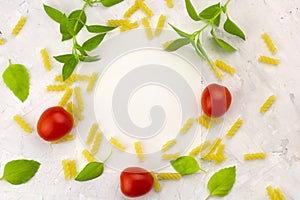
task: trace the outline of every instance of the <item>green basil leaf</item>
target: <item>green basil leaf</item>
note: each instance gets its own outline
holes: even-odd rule
[[[62,41],[68,40],[72,38],[72,36],[69,32],[67,25],[69,21],[68,20],[67,18],[61,22],[60,25],[60,32],[62,35]]]
[[[100,60],[100,58],[97,54],[97,56],[80,56],[79,59],[80,61],[85,62],[95,62]]]
[[[220,3],[213,5],[206,8],[201,12],[200,11],[199,17],[204,20],[210,20],[214,18],[219,12],[220,14],[221,6],[220,8]]]
[[[186,38],[191,38],[192,35],[191,35],[180,30],[171,24],[169,24],[177,33],[179,35]]]
[[[63,80],[65,80],[71,76],[78,63],[78,59],[76,59],[74,55],[65,63],[64,64],[62,70],[62,74]]]
[[[223,27],[226,32],[239,37],[244,40],[245,40],[245,36],[242,30],[232,21],[228,18],[227,18],[223,26]]]
[[[234,165],[233,167],[225,168],[220,170],[213,175],[212,176],[209,181],[207,186],[211,196],[215,196],[222,197],[228,194],[232,188],[235,182],[236,176],[236,168]]]
[[[40,163],[33,160],[29,160],[21,159],[22,160],[17,160],[11,161],[6,164],[4,168],[4,173],[1,179],[1,180],[5,180],[10,183],[14,185],[17,185],[25,183],[31,179],[36,173],[38,170],[40,166]]]
[[[26,67],[20,64],[12,64],[9,60],[10,64],[9,65],[3,73],[2,76],[3,80],[7,86],[14,94],[20,101],[24,102],[27,98],[29,94],[30,83],[30,79],[29,74]]]
[[[77,35],[80,30],[82,29],[86,22],[87,18],[85,13],[84,10],[74,10],[68,17],[68,22],[66,24],[67,29],[69,33],[73,36]]]
[[[225,50],[229,51],[233,52],[231,51],[236,51],[236,49],[228,43],[221,39],[216,36],[212,28],[211,32],[211,36],[212,35],[217,44]]]
[[[80,52],[81,56],[88,56],[88,55],[85,49],[81,46],[77,44],[75,44],[75,48]]]
[[[198,14],[197,14],[195,9],[190,0],[185,0],[185,3],[188,14],[192,20],[193,19],[194,21],[198,21],[201,20],[201,19]]]
[[[220,25],[221,15],[220,13],[218,16],[218,17],[215,18],[213,22],[214,25],[218,27]]]
[[[48,16],[55,21],[59,23],[61,23],[65,18],[66,20],[66,15],[64,14],[60,11],[52,7],[48,6],[44,4],[43,5],[44,9]]]
[[[172,161],[171,160],[171,164],[176,171],[182,175],[188,175],[193,174],[200,170],[202,170],[201,169],[198,163],[194,157],[188,156],[182,156],[178,158]]]
[[[102,33],[104,34],[100,34],[93,37],[84,42],[82,46],[86,51],[91,51],[98,47],[99,45],[103,40],[106,34],[107,33]]]
[[[110,7],[123,1],[124,0],[101,0],[102,5],[106,7]]]
[[[64,55],[54,56],[54,59],[61,63],[65,63],[74,56],[72,55],[74,54],[66,54]]]
[[[78,175],[75,179],[77,181],[86,181],[94,179],[102,175],[102,174],[104,170],[104,164],[99,162],[89,162],[85,167]]]
[[[169,44],[165,50],[171,52],[171,51],[175,51],[180,48],[190,43],[192,41],[188,38],[180,38],[175,40],[170,44]]]
[[[91,33],[105,33],[115,29],[116,28],[118,27],[107,26],[97,25],[86,25],[87,30]]]

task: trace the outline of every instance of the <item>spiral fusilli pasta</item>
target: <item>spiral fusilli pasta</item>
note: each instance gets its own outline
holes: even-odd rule
[[[87,81],[87,83],[90,79],[90,76],[86,75],[84,75],[78,74],[76,78],[76,80],[81,81]]]
[[[277,59],[266,56],[261,55],[258,60],[261,62],[272,65],[278,65],[279,63],[279,59]]]
[[[73,90],[71,88],[67,88],[64,94],[58,104],[58,106],[64,107],[72,95],[73,94]]]
[[[120,28],[120,31],[123,32],[133,29],[139,27],[139,25],[137,21],[135,22],[130,23],[130,22],[125,23],[124,22]]]
[[[168,141],[162,146],[161,150],[162,152],[166,152],[168,150],[173,146],[176,144],[176,139],[173,139]]]
[[[33,130],[29,125],[26,121],[25,123],[25,121],[20,115],[16,114],[13,118],[16,123],[26,132],[30,134],[30,132],[31,134]]]
[[[216,154],[217,155],[222,155],[223,154],[225,149],[225,145],[224,144],[220,144],[217,149]]]
[[[160,172],[162,173],[158,173],[157,176],[158,180],[177,180],[181,179],[181,174],[177,173],[172,173]]]
[[[266,157],[266,153],[262,152],[258,152],[256,153],[250,153],[244,154],[244,160],[250,160],[265,159]]]
[[[137,3],[139,7],[148,17],[152,17],[153,16],[153,12],[147,5],[144,1],[145,0],[136,0]]]
[[[95,137],[94,142],[91,149],[91,154],[94,155],[98,152],[102,139],[103,135],[103,133],[101,132],[97,133],[96,133]]]
[[[210,120],[209,122],[206,118],[205,120],[205,117],[201,116],[199,117],[198,118],[198,123],[207,129],[211,129],[212,125],[210,122]]]
[[[276,98],[276,96],[274,95],[272,95],[269,97],[268,98],[260,108],[260,113],[262,113],[262,114],[266,112],[271,106],[275,102]]]
[[[87,92],[91,92],[93,89],[98,78],[98,74],[97,73],[93,73],[90,77],[90,79],[87,86],[86,90]]]
[[[281,190],[279,189],[281,188],[275,188],[274,191],[277,197],[277,200],[284,200],[284,196]]]
[[[19,20],[15,26],[12,31],[12,35],[15,36],[17,36],[22,29],[26,22],[27,18],[25,16],[21,16]]]
[[[153,39],[153,36],[152,31],[150,25],[150,24],[147,17],[143,17],[145,18],[142,18],[142,23],[143,25],[148,39],[151,39],[149,40]]]
[[[158,22],[156,26],[155,33],[156,36],[159,36],[161,33],[164,26],[166,20],[166,16],[164,15],[160,15]]]
[[[80,120],[80,121],[84,119],[84,116],[83,116],[81,111],[79,110],[77,106],[73,104],[72,111],[73,111],[73,115],[77,118],[76,119]]]
[[[223,154],[217,155],[219,154],[210,154],[203,158],[205,160],[213,161],[217,164],[218,164],[226,160],[226,156]]]
[[[197,146],[190,151],[189,154],[191,156],[196,156],[202,151],[209,147],[211,144],[209,141],[206,141],[204,142],[198,146]]]
[[[167,7],[169,8],[173,8],[174,7],[173,0],[166,0]]]
[[[214,74],[218,80],[223,80],[224,79],[224,75],[222,73],[219,69],[220,68],[217,68],[213,62],[214,61],[210,61],[212,62],[211,68]]]
[[[215,140],[209,149],[204,155],[204,156],[201,157],[204,158],[209,155],[213,153],[218,147],[221,143],[222,141],[222,139],[218,137],[218,138],[215,139]]]
[[[208,121],[212,122],[216,124],[220,124],[221,122],[222,121],[218,118],[216,118],[210,117],[205,114],[201,115]]]
[[[244,121],[240,118],[238,118],[228,131],[226,135],[227,138],[232,138],[233,136],[241,126],[243,122]]]
[[[81,111],[85,110],[84,109],[84,105],[81,92],[81,88],[78,86],[74,88],[74,92],[77,105],[78,109]]]
[[[125,12],[123,17],[126,18],[130,18],[139,8],[139,6],[136,0],[135,3]]]
[[[77,169],[75,160],[70,160],[68,164],[69,164],[70,173],[72,178],[76,178],[77,174]]]
[[[154,180],[153,187],[156,192],[160,192],[161,190],[161,186],[158,180],[156,175],[155,175],[153,171],[150,171],[150,173],[152,176]]]
[[[144,160],[144,155],[141,143],[142,142],[138,141],[134,143],[136,153],[140,161],[143,162]]]
[[[179,156],[180,158],[180,153],[178,152],[179,153],[169,154],[163,154],[162,156],[162,160],[174,160],[178,158]]]
[[[0,45],[4,45],[6,41],[4,38],[0,38]]]
[[[271,52],[273,54],[275,54],[277,51],[277,49],[274,44],[270,37],[267,33],[264,33],[261,35],[264,41],[268,48]]]
[[[95,159],[87,149],[84,149],[82,152],[83,156],[85,157],[88,162],[95,162],[96,160]]]
[[[120,143],[116,138],[112,137],[110,139],[110,143],[117,149],[121,151],[125,151],[126,147],[125,149],[125,146]]]
[[[232,75],[235,73],[235,69],[229,65],[224,62],[220,60],[216,60],[215,63],[216,66],[222,70]]]
[[[77,126],[78,122],[77,117],[75,117],[73,110],[73,105],[72,101],[71,101],[67,103],[66,109],[73,117],[74,122],[74,126]]]
[[[57,75],[54,80],[58,82],[63,82],[70,85],[74,83],[76,80],[78,75],[76,74],[72,74],[69,78],[64,81],[62,76],[61,75]]]
[[[62,160],[62,164],[65,178],[67,180],[71,178],[71,172],[69,164],[69,161],[67,160]]]
[[[128,23],[131,21],[128,19],[111,19],[107,21],[107,25],[110,26],[121,26],[125,24],[123,23]]]
[[[183,126],[180,131],[180,134],[184,134],[187,133],[193,124],[194,123],[194,119],[193,118],[189,118]]]
[[[52,69],[52,65],[51,64],[49,55],[47,50],[44,48],[45,49],[41,49],[40,51],[43,61],[45,69],[49,71]]]
[[[56,141],[52,142],[51,143],[51,144],[55,144],[64,143],[65,142],[74,140],[74,135],[72,134],[68,134],[68,135]]]
[[[99,127],[97,123],[93,123],[90,129],[87,137],[86,144],[92,144],[93,141],[96,133]]]
[[[58,85],[48,85],[46,89],[48,90],[46,91],[53,92],[60,92],[66,90],[68,86],[66,85],[68,84],[60,84]]]
[[[269,197],[270,197],[270,200],[283,200],[285,199],[283,194],[281,190],[278,188],[273,188],[273,187],[269,185],[269,186],[266,187],[267,192]]]

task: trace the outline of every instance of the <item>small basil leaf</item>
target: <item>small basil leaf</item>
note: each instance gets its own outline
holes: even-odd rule
[[[68,21],[68,19],[63,20],[60,24],[60,32],[62,35],[62,41],[64,41],[68,40],[72,38],[72,35],[69,33],[67,25]]]
[[[95,62],[100,60],[100,58],[97,54],[97,56],[81,56],[79,57],[80,61],[85,62]]]
[[[196,13],[195,9],[190,0],[185,0],[185,3],[188,14],[192,20],[193,19],[194,21],[198,21],[201,20],[201,19],[197,13]]]
[[[46,13],[50,18],[59,23],[60,23],[65,19],[66,19],[65,13],[64,15],[61,11],[60,11],[52,7],[48,6],[44,4],[43,5],[44,9]]]
[[[218,16],[218,17],[215,18],[213,22],[214,25],[218,27],[220,25],[221,15],[220,13]]]
[[[234,51],[236,51],[236,49],[228,43],[221,39],[216,36],[212,28],[211,32],[211,36],[212,35],[217,44],[225,50],[233,52]]]
[[[171,52],[171,51],[175,51],[180,48],[190,43],[191,40],[188,38],[180,38],[175,40],[170,44],[169,44],[165,50]]]
[[[87,26],[89,25],[86,26],[87,30],[91,33],[105,33],[115,29],[116,28],[118,27],[107,26],[97,25],[91,25]]]
[[[192,35],[191,35],[180,30],[171,24],[169,24],[177,33],[179,35],[186,38],[191,38]]]
[[[74,55],[65,63],[64,64],[62,70],[62,74],[63,80],[65,80],[70,77],[76,67],[78,63],[78,59],[76,59]]]
[[[76,43],[75,48],[80,52],[81,56],[88,56],[87,52],[86,51],[83,47],[77,44]]]
[[[29,74],[26,67],[20,64],[12,64],[11,61],[9,65],[3,73],[2,76],[4,82],[7,86],[14,94],[20,101],[24,102],[27,98],[29,94],[30,83],[30,79]]]
[[[101,0],[102,5],[106,7],[110,7],[123,1],[124,0]]]
[[[74,56],[72,55],[74,54],[66,54],[64,55],[54,56],[54,59],[61,63],[65,63]]]
[[[33,160],[29,160],[21,159],[22,160],[17,160],[11,161],[6,164],[4,168],[4,173],[2,178],[1,179],[6,181],[14,185],[17,185],[25,183],[31,179],[36,173],[38,170],[40,166],[40,163]]]
[[[220,14],[220,8],[221,10],[220,3],[217,4],[213,5],[206,8],[201,12],[200,11],[199,17],[204,20],[210,20],[214,18],[219,12]]]
[[[85,167],[78,175],[75,179],[77,181],[86,181],[94,179],[102,175],[102,174],[104,170],[104,164],[99,162],[89,162]]]
[[[175,160],[171,161],[171,164],[176,171],[182,175],[188,175],[193,174],[200,170],[202,170],[201,169],[198,163],[194,157],[188,156],[181,156]]]
[[[84,42],[82,46],[86,51],[91,51],[98,47],[98,46],[103,40],[106,34],[105,32],[104,34],[100,34],[93,37]]]
[[[245,36],[242,30],[232,21],[228,18],[227,18],[225,22],[223,27],[226,32],[239,37],[244,40],[245,40]]]
[[[236,176],[236,169],[234,165],[233,167],[225,168],[220,170],[213,175],[212,176],[209,181],[207,186],[211,196],[216,196],[221,197],[225,196],[229,193],[233,186],[235,182]]]
[[[68,21],[66,25],[68,32],[73,36],[77,35],[80,30],[82,29],[86,22],[86,15],[84,11],[85,10],[74,10],[68,17]]]

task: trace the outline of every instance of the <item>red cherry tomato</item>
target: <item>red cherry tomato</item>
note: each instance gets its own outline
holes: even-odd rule
[[[231,104],[232,98],[230,91],[224,86],[217,84],[209,84],[204,90],[202,94],[201,101],[202,110],[207,116],[216,118],[221,116],[225,114],[228,110]]]
[[[40,137],[47,141],[55,141],[60,139],[66,135],[70,132],[73,126],[74,121],[72,115],[63,108],[64,107],[54,106],[56,107],[51,107],[45,110],[40,117],[37,124],[37,131]]]
[[[124,195],[128,197],[138,197],[144,195],[150,191],[152,189],[154,180],[151,174],[146,170],[142,168],[138,167],[130,167],[123,170],[120,176],[120,184],[121,190]]]

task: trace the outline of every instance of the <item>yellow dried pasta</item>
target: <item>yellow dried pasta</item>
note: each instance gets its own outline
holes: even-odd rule
[[[266,56],[261,55],[258,60],[260,61],[258,62],[260,62],[276,66],[277,65],[279,64],[279,59],[273,58]]]
[[[240,118],[238,118],[228,131],[226,135],[227,138],[232,138],[233,136],[241,126],[243,122],[244,121]]]
[[[72,178],[76,178],[77,174],[77,169],[75,160],[70,160],[68,164],[69,164],[70,173]]]
[[[161,190],[161,186],[156,176],[153,171],[150,171],[150,173],[152,176],[154,180],[153,187],[156,192],[160,192]]]
[[[264,41],[268,48],[271,52],[273,54],[275,54],[277,51],[277,49],[274,44],[270,37],[267,33],[264,33],[261,35]]]
[[[124,148],[126,147],[122,145],[116,138],[112,137],[110,139],[111,144],[117,149],[121,151],[125,151],[126,148]]]
[[[282,192],[279,188],[275,188],[274,191],[277,197],[277,200],[284,200],[284,196]]]
[[[220,69],[232,75],[235,73],[235,69],[229,65],[222,61],[217,59],[215,62],[215,65]]]
[[[138,141],[134,143],[136,153],[140,161],[143,162],[144,160],[144,155],[141,143],[142,142]]]
[[[72,101],[68,102],[67,105],[66,110],[73,116],[74,124],[75,127],[78,123],[77,117],[74,116],[73,108],[73,104]]]
[[[136,0],[137,3],[139,7],[148,17],[152,17],[153,16],[153,12],[147,5],[144,1],[145,0]]]
[[[67,180],[71,178],[71,172],[69,164],[69,161],[67,160],[62,160],[62,164],[65,178]]]
[[[91,149],[91,154],[94,155],[98,152],[102,139],[103,135],[103,133],[101,132],[97,133],[96,133],[94,142]]]
[[[21,16],[19,20],[13,29],[11,34],[14,36],[17,36],[22,29],[26,22],[27,18],[25,16]]]
[[[53,92],[58,92],[65,91],[67,88],[68,87],[67,84],[51,85],[53,84],[49,85],[48,85],[46,89],[48,90],[46,91]]]
[[[221,155],[215,154],[210,154],[206,156],[202,159],[207,160],[213,161],[217,164],[218,164],[226,160],[226,158],[224,154],[219,154]]]
[[[150,25],[150,24],[147,17],[143,17],[145,18],[142,18],[142,23],[143,25],[148,39],[151,39],[149,40],[153,39],[153,36],[152,31]]]
[[[166,0],[167,7],[169,8],[173,8],[174,7],[173,0]]]
[[[213,153],[218,147],[221,143],[222,141],[222,139],[218,137],[218,138],[215,139],[215,140],[209,149],[204,155],[204,156],[201,157],[204,158],[209,155]]]
[[[91,77],[90,77],[87,75],[78,74],[76,78],[76,80],[81,81],[87,81],[88,82],[89,81]]]
[[[111,19],[107,21],[107,25],[110,26],[121,26],[125,23],[129,23],[130,22],[129,19]]]
[[[139,6],[136,0],[135,3],[125,12],[123,17],[126,18],[130,18],[139,8]]]
[[[163,154],[162,156],[162,160],[174,160],[178,158],[179,156],[180,158],[180,153],[178,152],[179,153],[169,154]]]
[[[123,32],[133,29],[139,27],[139,25],[137,21],[133,22],[132,23],[130,22],[123,23],[121,27],[120,26],[120,31]]]
[[[4,38],[0,38],[0,45],[4,45],[6,41]]]
[[[190,129],[194,122],[194,119],[193,118],[189,118],[183,126],[180,131],[180,134],[184,134],[188,132],[189,128]]]
[[[31,132],[32,134],[33,129],[31,128],[27,122],[25,122],[23,118],[17,114],[13,117],[13,118],[16,123],[26,132],[30,134]]]
[[[212,125],[210,122],[210,121],[207,120],[204,116],[200,116],[199,118],[198,116],[198,123],[207,129],[211,129]]]
[[[93,89],[98,78],[98,73],[93,73],[90,78],[86,89],[87,92],[91,92]]]
[[[97,123],[93,123],[90,129],[87,137],[86,144],[92,144],[93,141],[96,133],[99,127]]]
[[[58,106],[64,107],[72,95],[73,94],[73,90],[71,88],[67,88],[64,94],[58,104]]]
[[[191,156],[196,156],[202,151],[209,147],[211,144],[209,141],[206,141],[204,142],[198,146],[197,146],[190,151],[189,154]]]
[[[68,135],[56,141],[52,142],[51,143],[51,144],[55,144],[64,143],[65,142],[74,140],[74,135],[72,134],[68,134]]]
[[[61,75],[57,75],[54,80],[58,82],[63,82],[70,85],[74,83],[76,80],[78,75],[76,74],[72,74],[69,78],[64,81],[62,76]]]
[[[96,160],[95,159],[87,149],[84,149],[82,152],[83,156],[85,157],[88,162],[95,162]]]
[[[285,199],[283,194],[281,190],[278,188],[273,188],[273,187],[269,185],[269,186],[266,187],[267,192],[269,197],[270,197],[270,200],[283,200]]]
[[[83,116],[81,111],[79,110],[77,106],[73,104],[72,110],[74,115],[76,118],[76,119],[81,120],[85,119],[84,118],[84,116]]]
[[[276,200],[276,195],[272,187],[273,186],[267,186],[266,188],[268,195],[269,196],[271,200]]]
[[[216,155],[222,155],[223,154],[225,149],[225,145],[224,144],[220,144],[217,149]]]
[[[166,152],[168,150],[173,146],[176,144],[176,139],[172,139],[168,141],[162,146],[161,150],[162,152]]]
[[[77,108],[80,110],[78,111],[83,111],[84,109],[84,105],[82,97],[81,88],[78,86],[74,88],[74,92],[77,105]]]
[[[276,98],[276,96],[274,95],[269,96],[268,98],[260,108],[260,113],[262,113],[262,114],[266,112],[271,106],[275,102]]]
[[[266,157],[266,153],[262,152],[258,152],[256,153],[250,153],[244,154],[244,160],[250,160],[265,159]]]
[[[157,176],[158,180],[177,180],[181,179],[181,174],[177,173],[172,173],[160,172],[162,173],[158,173]]]
[[[209,61],[211,62],[211,66],[210,64],[212,70],[214,74],[218,80],[223,80],[224,79],[224,75],[222,73],[219,69],[219,68],[216,67],[214,62],[213,61]]]
[[[156,36],[159,36],[161,33],[164,26],[166,20],[166,16],[164,15],[160,15],[158,22],[156,26],[155,33]]]
[[[49,55],[47,50],[46,49],[46,48],[42,49],[40,51],[43,61],[45,69],[49,71],[52,69],[52,65],[51,64]]]

